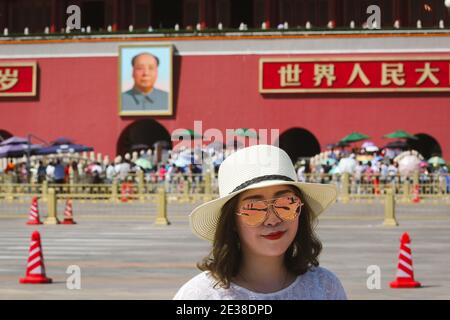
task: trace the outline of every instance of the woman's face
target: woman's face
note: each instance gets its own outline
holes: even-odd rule
[[[258,226],[250,226],[244,222],[244,217],[236,215],[236,222],[238,234],[241,242],[241,249],[244,253],[249,253],[266,256],[280,256],[284,254],[294,239],[297,233],[299,216],[290,221],[283,221],[275,214],[273,206],[269,205],[266,220]],[[280,185],[276,186],[266,187],[246,191],[240,194],[237,209],[238,209],[252,201],[272,199],[284,196],[295,196],[295,194],[287,185]]]

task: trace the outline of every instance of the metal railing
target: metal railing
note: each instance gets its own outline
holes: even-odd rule
[[[217,195],[217,183],[214,178],[210,174],[202,175],[198,174],[182,175],[175,175],[168,178],[158,177],[154,180],[146,179],[142,171],[135,174],[129,175],[123,180],[116,179],[110,183],[95,184],[89,183],[51,183],[44,181],[40,184],[34,183],[30,184],[20,183],[0,183],[0,201],[19,202],[26,202],[33,196],[38,195],[44,200],[47,198],[48,190],[53,189],[57,195],[58,199],[65,199],[69,198],[84,202],[88,201],[99,202],[131,202],[136,201],[145,202],[152,201],[155,194],[162,188],[168,195],[168,201],[187,202],[195,202],[199,201],[210,200]]]
[[[204,201],[218,196],[217,176],[210,174],[193,174],[187,175],[179,174],[168,176],[158,176],[147,178],[142,171],[120,180],[116,179],[110,183],[95,184],[91,183],[53,183],[45,181],[39,184],[35,183],[28,184],[22,183],[0,182],[0,201],[21,201],[29,198],[33,195],[40,195],[45,199],[49,188],[54,189],[58,198],[70,198],[82,201],[127,202],[137,201],[144,202],[150,201],[159,189],[163,188],[167,194],[169,201],[189,202]],[[391,190],[396,199],[401,202],[411,202],[415,199],[436,201],[448,203],[450,194],[450,175],[433,175],[421,176],[417,174],[409,177],[395,176],[385,178],[375,175],[358,177],[347,174],[338,175],[318,174],[309,174],[302,177],[301,181],[313,183],[327,183],[336,185],[339,193],[338,200],[344,203],[351,201],[382,201],[387,190]]]

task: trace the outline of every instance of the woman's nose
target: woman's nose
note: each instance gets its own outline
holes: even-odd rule
[[[269,205],[267,215],[267,217],[264,223],[265,225],[272,226],[276,225],[282,222],[282,220],[276,215],[275,210],[272,205]]]

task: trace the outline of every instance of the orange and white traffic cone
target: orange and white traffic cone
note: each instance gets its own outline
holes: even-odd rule
[[[128,201],[130,198],[131,193],[131,189],[132,187],[130,183],[126,182],[125,181],[122,185],[121,190],[122,198],[121,196],[121,201],[124,202],[128,202]]]
[[[375,177],[373,182],[374,186],[374,193],[377,195],[381,194],[380,193],[379,178],[377,177]]]
[[[36,197],[33,197],[32,202],[30,209],[29,218],[26,224],[29,225],[37,225],[42,224],[39,217],[38,201],[38,197],[34,196]]]
[[[412,200],[415,203],[419,203],[420,201],[420,189],[418,184],[417,183],[414,187],[413,192],[413,196],[414,196]]]
[[[390,283],[390,288],[411,288],[420,287],[421,285],[420,283],[414,280],[414,276],[412,258],[410,243],[411,243],[410,238],[407,232],[402,235],[401,240],[399,257],[399,261],[397,269],[396,280]]]
[[[34,231],[31,238],[31,242],[29,250],[29,256],[27,264],[27,268],[25,277],[19,279],[19,282],[25,284],[32,284],[51,283],[53,279],[46,277],[43,254],[41,246],[41,242],[40,235],[38,231]]]
[[[71,225],[76,223],[73,219],[73,212],[72,205],[72,201],[71,199],[67,199],[64,214],[64,220],[61,224]]]

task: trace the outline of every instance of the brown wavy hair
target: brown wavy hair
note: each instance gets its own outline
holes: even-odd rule
[[[219,285],[225,288],[229,288],[231,280],[238,275],[241,262],[240,240],[237,232],[236,219],[235,213],[239,199],[239,195],[236,196],[227,201],[222,208],[211,251],[197,266],[201,271],[209,271],[216,281],[215,286]],[[285,253],[284,259],[285,265],[290,272],[294,274],[299,275],[306,273],[312,266],[317,267],[319,264],[318,257],[322,249],[322,244],[314,232],[316,218],[315,220],[306,202],[301,210],[297,233],[293,241]],[[303,199],[301,191],[296,187],[287,185],[298,196]]]

